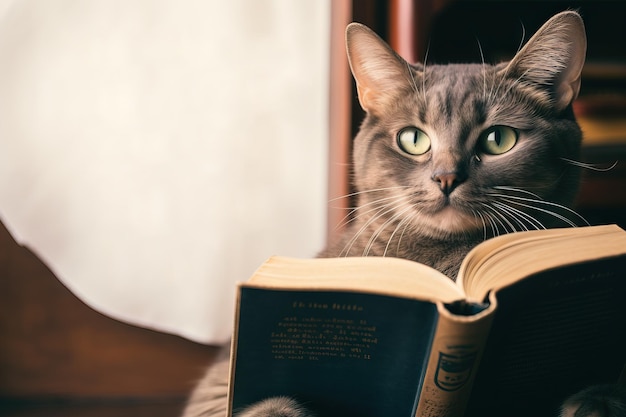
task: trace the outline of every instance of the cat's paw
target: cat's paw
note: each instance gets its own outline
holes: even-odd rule
[[[236,414],[236,417],[315,417],[310,412],[303,407],[296,401],[287,397],[274,397],[259,402],[247,408]]]

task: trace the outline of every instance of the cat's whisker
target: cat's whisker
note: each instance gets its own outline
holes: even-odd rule
[[[493,98],[500,96],[500,89],[506,80],[508,79],[510,66],[507,65],[503,72],[501,77],[495,90],[489,97]],[[521,23],[522,31],[522,36],[520,40],[516,54],[520,52],[523,47],[526,34],[526,30],[522,21]],[[512,87],[519,83],[520,80],[525,76],[526,72],[513,83],[511,85],[504,95],[510,91]]]
[[[495,93],[495,96],[504,96],[502,97],[508,96],[509,92],[517,85],[520,84],[521,80],[530,72],[531,68],[526,69],[515,81],[511,82],[507,90],[503,94],[499,94],[500,88],[505,82],[509,77],[509,70],[510,66],[507,66],[504,71],[501,78]]]
[[[534,229],[545,229],[545,227],[537,220],[533,217],[527,214],[522,211],[511,206],[505,203],[499,202],[494,202],[493,205],[500,210],[508,215],[514,222],[520,226],[520,230],[526,231],[530,230],[527,225]]]
[[[502,190],[518,192],[524,194],[530,195],[534,197],[539,200],[542,200],[542,198],[536,194],[524,189],[518,187],[502,186],[495,186],[491,188]]]
[[[507,96],[509,93],[516,85],[521,83],[521,81],[527,74],[530,70],[531,69],[527,69],[513,82],[511,84],[508,88],[503,94],[503,96]]]
[[[366,190],[358,191],[341,196],[335,197],[329,200],[329,202],[332,202],[357,196],[363,194],[386,191],[391,191],[399,189],[408,189],[414,187],[410,185],[403,185],[401,186],[385,187],[381,188],[371,189]]]
[[[498,198],[497,202],[516,212],[527,221],[535,228],[545,229],[546,227],[537,219],[528,213],[512,206],[512,204],[532,209],[538,211],[547,213],[558,218],[559,215],[555,212],[549,210],[545,210],[533,205],[527,205],[519,202],[522,201],[532,204],[544,204],[564,209],[572,212],[578,217],[582,218],[579,214],[568,208],[555,203],[548,202],[537,196],[535,194],[522,189],[511,187],[511,190],[519,192],[524,192],[537,198],[528,198],[516,196],[508,194],[490,193],[486,194],[489,196]]]
[[[472,210],[472,212],[474,216],[480,218],[481,221],[483,226],[483,240],[486,240],[487,238],[487,229],[485,220],[483,216],[480,211],[474,210]]]
[[[564,205],[548,201],[541,199],[531,199],[517,196],[507,195],[500,195],[494,194],[494,196],[499,196],[505,200],[509,199],[509,202],[525,206],[525,205],[518,202],[523,201],[529,203],[537,203],[556,208],[573,215],[579,220],[583,222],[585,225],[590,226],[589,222],[582,216],[574,210]],[[565,217],[559,215],[557,213],[546,209],[545,213],[553,213],[554,217],[566,219]],[[578,226],[576,224],[567,219],[566,223],[570,224],[574,227]],[[536,210],[542,211],[539,207],[533,206],[526,206],[527,207],[532,208]]]
[[[494,92],[492,87],[492,92],[491,97],[494,98],[501,96],[499,93],[501,88],[505,83],[506,80],[508,80],[509,66],[507,66],[504,70],[500,77]],[[493,105],[494,101],[490,101],[489,105]]]
[[[515,232],[515,227],[511,224],[505,216],[496,209],[490,205],[483,203],[483,206],[489,210],[493,219],[501,226],[504,233],[509,233],[509,228],[508,230],[507,225],[511,228],[511,232]]]
[[[501,81],[497,83],[496,84],[495,79],[491,79],[490,84],[489,93],[487,97],[486,105],[490,107],[496,107],[495,103],[497,102],[497,97],[498,99],[497,93],[503,80],[499,80]]]
[[[619,161],[615,161],[609,166],[604,168],[600,167],[596,164],[586,163],[565,158],[560,158],[560,159],[572,165],[583,168],[595,171],[602,172],[606,172],[611,170],[615,168]]]
[[[393,207],[389,208],[390,207],[389,203],[381,206],[374,209],[367,211],[370,212],[376,211],[376,214],[366,221],[363,225],[348,242],[348,243],[339,256],[343,256],[344,251],[345,252],[345,256],[349,256],[350,251],[361,234],[372,224],[380,218],[385,216],[395,208]],[[402,196],[398,196],[397,200],[403,200]],[[398,207],[402,205],[397,205],[395,207]]]
[[[527,222],[530,226],[536,230],[546,229],[546,226],[540,221],[532,215],[514,207],[504,202],[497,203],[507,207],[509,211],[517,214],[517,216]]]
[[[488,225],[491,230],[491,236],[495,236],[499,234],[499,232],[495,223],[492,218],[492,214],[488,211],[482,210],[484,211],[478,211],[479,214],[481,214],[481,219],[483,220],[484,228],[484,238],[486,239],[489,234],[487,231],[487,223],[489,224]]]
[[[380,207],[384,207],[384,203],[382,205],[366,211],[360,211],[369,206],[376,205],[390,200],[393,202],[403,199],[403,196],[394,195],[394,196],[386,197],[363,204],[363,205],[351,208],[351,211],[337,224],[336,229],[340,229],[354,221],[359,217],[377,210]],[[360,212],[356,215],[354,214]]]
[[[401,243],[403,239],[404,235],[408,228],[411,224],[410,217],[407,217],[404,222],[405,222],[401,235],[399,236],[396,248],[396,256],[400,256],[400,253]]]
[[[555,211],[542,208],[536,205],[526,204],[521,201],[528,202],[539,203],[547,205],[561,209],[567,212],[575,215],[587,225],[590,225],[584,218],[574,211],[562,205],[541,200],[535,200],[516,197],[506,196],[508,197],[502,197],[502,200],[524,207],[547,214],[553,217],[562,221],[566,224],[572,227],[578,227],[578,224],[563,215],[560,214]]]
[[[495,216],[501,218],[505,225],[503,225],[504,233],[512,233],[516,231],[518,231],[517,230],[514,224],[509,221],[509,217],[503,212],[499,210],[495,207],[493,207],[494,213],[495,211]]]
[[[491,228],[492,234],[492,236],[499,236],[500,233],[495,222],[494,223],[493,217],[490,213],[486,212],[484,212],[485,216],[489,223]]]
[[[519,230],[528,230],[522,221],[513,213],[508,210],[504,207],[498,207],[498,204],[495,202],[492,203],[493,208],[497,211],[502,218],[511,228],[511,233]]]
[[[427,99],[426,82],[426,78],[427,64],[430,47],[430,41],[429,39],[426,49],[423,64],[422,85],[422,92],[423,104],[426,108],[428,102]]]
[[[499,96],[500,88],[508,78],[508,74],[509,72],[510,66],[506,65],[508,66],[505,68],[494,92],[492,86],[492,93],[490,94],[490,98],[494,98]],[[522,36],[520,40],[516,54],[520,52],[524,44],[524,40],[526,35],[526,30],[522,21],[521,23],[522,31]],[[518,83],[520,79],[525,75],[523,74],[512,86]],[[494,103],[490,100],[490,104]],[[511,89],[509,88],[507,92]]]
[[[357,241],[359,237],[369,226],[371,224],[378,218],[383,215],[384,215],[385,207],[384,207],[379,210],[377,214],[364,223],[361,227],[347,243],[340,253],[339,257],[345,256],[345,257],[349,256],[353,246]]]
[[[516,54],[520,52],[524,44],[524,42],[526,35],[526,29],[524,23],[520,20],[521,27],[522,31],[522,35],[517,49]]]
[[[486,65],[483,51],[482,46],[479,39],[476,36],[476,39],[481,57],[483,78],[483,100],[487,101],[486,87],[487,83],[486,78]]]
[[[370,237],[366,245],[365,245],[362,253],[361,256],[369,256],[369,254],[372,250],[373,246],[377,239],[380,234],[383,231],[387,224],[389,224],[389,219],[382,224]],[[388,213],[386,212],[382,215],[384,216]],[[394,209],[391,209],[387,211],[391,211]],[[395,219],[395,216],[391,216],[394,217]]]
[[[413,72],[409,63],[407,61],[406,66],[407,64],[407,70],[409,74],[412,88],[417,98],[417,96],[419,92]]]
[[[394,195],[393,196],[381,198],[355,207],[350,207],[344,208],[350,210],[338,223],[335,227],[335,231],[336,230],[340,229],[354,221],[357,218],[362,215],[377,210],[374,209],[362,212],[355,216],[355,213],[369,206],[379,204],[389,200],[401,199],[403,196]],[[357,195],[364,194],[370,192],[378,192],[382,191],[402,189],[407,188],[413,188],[410,186],[399,186],[395,187],[389,187],[369,190],[352,193],[351,195]]]
[[[390,245],[395,235],[400,228],[404,223],[408,223],[410,221],[410,217],[405,217],[397,224],[394,230],[391,234],[388,240],[382,255],[383,257],[386,256]],[[413,205],[409,205],[407,208],[398,213],[399,214],[395,217],[397,218],[401,217],[408,211],[413,210]]]
[[[401,211],[396,213],[388,219],[381,225],[378,228],[372,235],[369,240],[363,252],[363,256],[368,256],[374,244],[380,235],[387,227],[389,225],[395,222],[398,218],[402,217],[404,213],[412,209],[414,207],[409,203],[405,202],[390,208],[385,213],[396,211],[404,205],[408,206]]]

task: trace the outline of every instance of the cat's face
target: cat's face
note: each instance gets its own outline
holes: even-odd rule
[[[354,144],[354,176],[361,208],[372,219],[378,216],[392,221],[398,228],[436,237],[477,233],[485,235],[568,224],[577,221],[569,210],[560,206],[571,204],[577,190],[578,170],[570,161],[577,159],[582,135],[573,115],[571,103],[578,93],[586,44],[582,22],[575,12],[566,12],[556,16],[543,26],[511,62],[501,64],[409,65],[368,29],[360,25],[351,25],[346,34],[351,67],[357,83],[360,103],[368,113]]]

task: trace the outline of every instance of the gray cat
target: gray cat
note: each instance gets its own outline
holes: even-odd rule
[[[320,253],[319,257],[358,256],[391,256],[405,258],[431,265],[454,279],[465,254],[479,242],[499,234],[531,229],[577,225],[584,221],[569,208],[576,194],[579,180],[579,154],[582,136],[570,104],[577,97],[586,50],[586,39],[582,20],[576,12],[569,11],[558,14],[548,21],[509,62],[499,64],[409,65],[372,31],[360,24],[350,24],[346,31],[348,59],[357,85],[359,102],[367,114],[353,143],[353,182],[357,207],[347,220],[341,236]],[[212,367],[191,396],[183,417],[223,417],[226,412],[228,363],[226,358]],[[287,396],[265,400],[239,412],[240,417],[307,417],[311,414]],[[574,414],[583,400],[574,399],[564,405],[564,415],[590,416],[594,413]]]

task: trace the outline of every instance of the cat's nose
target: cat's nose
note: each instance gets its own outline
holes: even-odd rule
[[[431,179],[439,184],[440,188],[445,195],[449,195],[464,179],[456,172],[443,172],[437,173],[436,171],[431,178]]]

